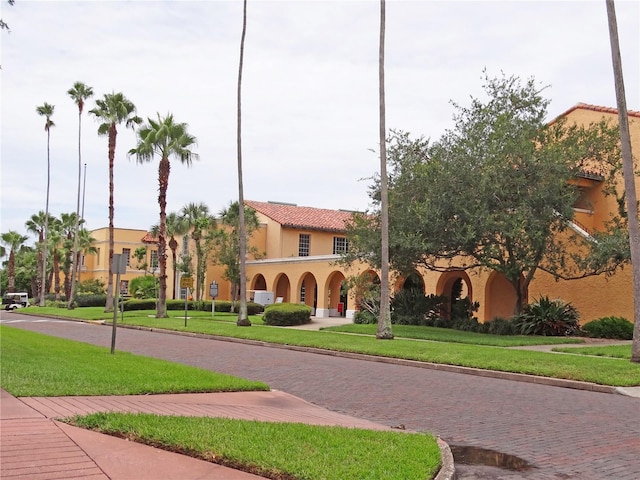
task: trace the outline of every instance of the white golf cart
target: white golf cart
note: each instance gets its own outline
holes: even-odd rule
[[[30,305],[28,295],[27,293],[9,293],[5,295],[2,301],[2,306],[4,310],[14,310],[18,308],[22,308],[26,307]]]

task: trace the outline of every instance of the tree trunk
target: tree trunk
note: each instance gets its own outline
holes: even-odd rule
[[[177,257],[177,251],[178,243],[172,235],[169,244],[169,248],[171,249],[173,266],[172,279],[173,284],[172,289],[173,293],[171,298],[175,300],[176,296],[177,268],[176,269]]]
[[[393,339],[390,314],[389,259],[389,230],[388,207],[388,183],[386,163],[386,126],[385,93],[384,75],[385,71],[384,60],[385,34],[385,0],[380,0],[379,77],[379,131],[380,153],[381,199],[381,285],[380,308],[376,339]]]
[[[82,107],[79,107],[78,134],[78,172],[77,195],[76,217],[74,231],[73,254],[72,253],[73,262],[71,269],[71,277],[70,292],[67,296],[67,308],[69,309],[73,308],[73,298],[75,293],[76,277],[79,273],[79,266],[77,261],[79,257],[78,250],[78,245],[80,214],[81,175],[82,170],[81,157],[81,121]]]
[[[241,93],[245,38],[246,34],[247,0],[243,0],[243,25],[241,39],[237,91],[237,161],[239,198],[238,202],[239,210],[239,252],[240,274],[240,303],[237,321],[237,326],[248,326],[252,325],[248,317],[246,297],[246,260],[247,244],[244,205],[242,161],[241,113]]]
[[[108,266],[108,272],[107,295],[105,308],[105,312],[113,312],[113,271],[112,264],[114,252],[114,162],[117,132],[116,124],[112,123],[109,130],[108,150],[109,162],[109,243]]]
[[[170,163],[167,157],[163,157],[160,161],[159,168],[159,194],[158,201],[160,208],[160,216],[158,238],[159,281],[159,291],[156,318],[167,318],[166,307],[166,295],[167,283],[166,266],[167,262],[166,245],[166,194],[168,189],[168,185],[170,172]]]
[[[638,211],[633,159],[631,145],[623,75],[614,2],[613,0],[606,1],[615,85],[621,141],[621,152],[623,164],[623,172],[625,189],[632,268],[634,305],[634,329],[631,362],[640,364],[640,228],[638,218]]]
[[[49,197],[50,191],[50,128],[48,125],[47,130],[47,177],[46,200],[43,241],[42,248],[42,263],[40,293],[39,306],[44,307],[45,305],[46,281],[47,254],[48,226]]]

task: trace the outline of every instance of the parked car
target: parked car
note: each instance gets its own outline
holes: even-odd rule
[[[27,293],[9,293],[3,298],[2,303],[4,310],[14,310],[18,308],[22,308],[26,307],[30,305],[28,295]]]

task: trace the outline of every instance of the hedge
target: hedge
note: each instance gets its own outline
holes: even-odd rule
[[[273,326],[285,326],[300,325],[308,323],[311,321],[311,307],[303,304],[286,303],[270,304],[265,309],[263,320],[265,324]]]

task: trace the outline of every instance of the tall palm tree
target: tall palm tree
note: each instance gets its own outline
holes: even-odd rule
[[[50,129],[55,125],[51,118],[56,107],[45,102],[42,106],[36,107],[36,112],[41,116],[45,116],[45,130],[47,133],[47,180],[46,195],[45,218],[43,242],[43,256],[42,269],[41,273],[42,277],[39,295],[39,305],[43,307],[45,306],[45,297],[46,274],[47,254],[46,243],[47,245],[48,222],[49,197],[50,191]]]
[[[41,295],[43,283],[45,278],[42,274],[44,262],[44,252],[45,248],[44,241],[44,233],[45,225],[48,221],[49,215],[45,215],[45,211],[40,211],[36,214],[33,214],[25,224],[27,231],[38,236],[37,261],[37,269],[38,273],[35,277],[35,286],[34,295]]]
[[[244,206],[243,175],[242,166],[241,105],[241,94],[244,53],[247,19],[247,0],[243,0],[243,23],[240,47],[240,52],[237,87],[237,159],[238,181],[238,189],[239,193],[238,200],[239,205]],[[237,326],[250,326],[251,323],[248,317],[246,297],[246,264],[247,238],[244,214],[244,208],[239,208],[239,232],[240,284],[240,304],[237,322]]]
[[[74,231],[73,254],[72,253],[73,263],[73,271],[71,281],[70,293],[67,297],[67,308],[72,308],[75,291],[76,278],[79,270],[77,262],[78,256],[78,234],[80,214],[81,182],[82,171],[81,138],[82,113],[85,101],[93,95],[93,89],[81,82],[75,82],[72,88],[67,91],[68,94],[78,107],[78,172],[77,195],[76,221]]]
[[[630,245],[632,269],[634,300],[634,329],[631,362],[640,364],[640,228],[638,216],[638,205],[635,184],[634,166],[632,153],[625,91],[614,1],[608,0],[606,2],[612,57],[621,141],[621,151],[623,166],[623,173],[626,198],[627,214]]]
[[[76,225],[81,224],[75,212],[72,213],[61,213],[59,221],[62,260],[62,270],[65,276],[64,285],[65,298],[68,300],[72,293],[72,280],[75,275],[75,269],[78,254],[74,255]]]
[[[389,260],[389,228],[388,205],[388,182],[386,165],[387,161],[386,150],[386,121],[385,98],[385,86],[384,82],[385,72],[384,54],[385,50],[385,23],[386,7],[385,0],[380,0],[380,29],[379,52],[379,132],[380,154],[381,200],[381,285],[380,310],[376,338],[381,339],[393,339],[390,315]]]
[[[53,285],[53,289],[56,301],[61,301],[60,259],[65,257],[65,235],[63,231],[63,222],[59,219],[55,217],[51,217],[49,223],[49,234],[47,240],[47,247],[50,257],[52,260],[52,268],[50,273],[47,274],[53,279],[48,283]]]
[[[204,238],[203,233],[214,228],[216,223],[214,216],[210,214],[208,206],[201,202],[199,203],[190,203],[184,206],[180,211],[180,215],[190,233],[196,248],[196,292],[195,299],[202,300],[207,253],[203,244]]]
[[[8,283],[7,292],[11,293],[15,292],[15,252],[28,240],[28,236],[22,235],[16,231],[11,230],[1,235],[1,243],[9,249],[9,254],[7,267]]]
[[[163,118],[158,114],[157,122],[148,118],[148,125],[144,125],[138,129],[138,143],[137,147],[129,151],[129,155],[134,155],[138,163],[151,162],[156,154],[160,157],[158,174],[159,188],[158,202],[160,209],[158,240],[158,256],[160,269],[159,280],[160,288],[156,318],[166,318],[166,286],[167,282],[166,267],[167,260],[166,247],[166,199],[168,187],[170,170],[170,157],[175,156],[184,164],[190,166],[193,159],[197,159],[198,155],[189,149],[196,144],[196,138],[188,133],[188,127],[186,123],[175,123],[172,113]]]
[[[96,101],[96,107],[89,111],[100,123],[98,130],[98,135],[108,135],[109,185],[109,256],[108,261],[109,271],[105,312],[113,311],[113,275],[112,264],[114,244],[114,165],[117,131],[117,126],[124,123],[126,128],[133,128],[143,120],[136,115],[136,106],[121,93],[111,93]]]

